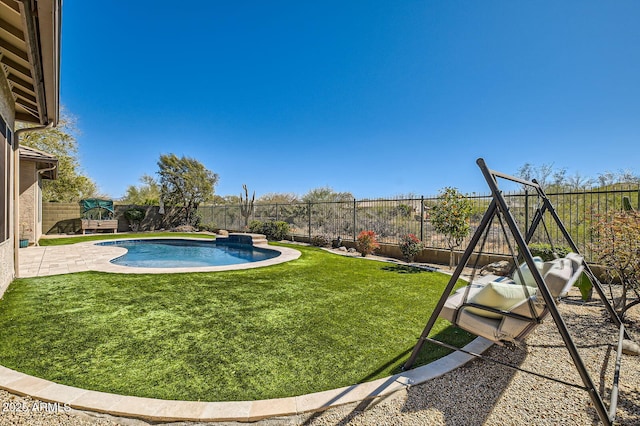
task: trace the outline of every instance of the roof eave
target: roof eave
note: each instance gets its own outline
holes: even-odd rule
[[[37,1],[37,9],[39,25],[39,35],[42,63],[44,90],[44,96],[46,104],[44,121],[40,124],[47,124],[51,123],[55,126],[59,122],[60,107],[59,109],[60,79],[61,26],[61,0],[54,0],[50,1]]]

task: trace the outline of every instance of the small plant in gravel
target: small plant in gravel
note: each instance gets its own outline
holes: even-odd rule
[[[329,247],[331,244],[331,240],[327,235],[319,234],[313,236],[310,241],[311,245],[319,247]]]
[[[356,248],[361,254],[364,257],[369,254],[371,254],[380,247],[379,243],[377,242],[376,235],[374,231],[361,231],[357,238],[356,244]]]
[[[413,234],[409,233],[404,235],[400,238],[400,242],[399,247],[404,256],[407,261],[412,262],[415,257],[423,250],[424,246],[420,239]]]
[[[622,295],[615,303],[615,307],[622,316],[630,307],[640,304],[640,213],[633,210],[629,211],[623,210],[599,216],[592,227],[594,241],[591,248],[596,255],[599,263],[605,266],[605,272],[610,281],[622,283]]]

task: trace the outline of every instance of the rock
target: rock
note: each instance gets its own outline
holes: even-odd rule
[[[637,343],[631,340],[625,339],[622,343],[622,352],[627,355],[637,356],[640,355],[640,345]]]
[[[502,276],[508,276],[511,269],[511,265],[509,261],[504,261],[504,260],[485,265],[480,271],[480,275],[491,274]]]
[[[190,225],[180,225],[170,230],[170,232],[197,232],[197,229]]]
[[[227,237],[229,234],[230,233],[226,230],[222,230],[222,229],[218,231],[218,235],[223,237]]]
[[[346,252],[348,251],[346,247],[345,246],[341,246],[336,249],[340,251]]]
[[[342,239],[339,235],[338,238],[334,240],[332,240],[332,247],[335,248],[340,248],[342,245]]]
[[[350,253],[355,253],[358,251],[354,248],[349,248],[348,251]]]

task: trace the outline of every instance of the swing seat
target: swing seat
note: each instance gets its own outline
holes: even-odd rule
[[[515,280],[496,277],[495,281],[487,282],[486,277],[458,290],[448,298],[439,316],[462,329],[500,344],[507,342],[516,343],[523,341],[530,332],[542,321],[548,311],[537,289],[530,273],[529,278],[521,279],[528,274],[522,273],[525,266],[521,266],[521,273],[514,273]],[[553,297],[558,299],[566,294],[581,275],[584,267],[582,255],[570,253],[566,257],[543,263],[539,269],[546,286]]]

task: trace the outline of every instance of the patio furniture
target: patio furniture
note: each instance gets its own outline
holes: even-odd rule
[[[535,180],[529,181],[492,170],[487,167],[482,158],[476,160],[491,191],[492,200],[441,297],[430,317],[410,357],[404,366],[405,370],[412,367],[424,344],[428,342],[511,368],[587,391],[600,420],[606,425],[612,425],[615,419],[623,342],[629,335],[599,281],[583,258],[542,187]],[[480,355],[428,337],[439,316],[451,321],[453,325],[497,343],[514,345],[522,341],[544,318],[550,314],[582,380],[582,385],[573,384]],[[610,392],[610,402],[607,408],[578,351],[577,347],[555,302],[566,293],[583,272],[590,281],[614,324],[619,328],[613,385]],[[501,230],[510,253],[515,270],[510,279],[497,276],[475,280],[478,261],[483,253],[488,236],[497,229]],[[517,183],[537,194],[538,206],[525,235],[521,231],[498,184],[499,179]],[[555,227],[562,235],[573,252],[564,258],[545,263],[533,257],[528,246],[541,224],[553,250],[553,242],[543,218],[547,215],[551,215]],[[463,271],[475,256],[470,284],[451,295]]]
[[[93,198],[89,199],[84,199],[80,201],[81,213],[81,224],[82,234],[86,234],[86,231],[92,231],[96,232],[101,231],[110,231],[116,234],[118,227],[118,223],[117,219],[114,219],[114,208],[113,201],[104,199]]]

